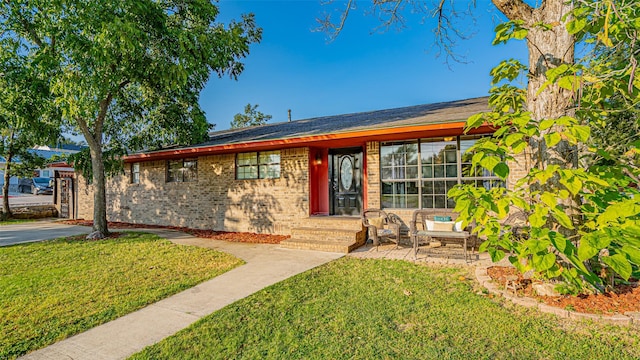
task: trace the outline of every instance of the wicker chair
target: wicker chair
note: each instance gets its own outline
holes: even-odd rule
[[[400,238],[400,220],[398,216],[391,213],[388,214],[384,211],[379,209],[365,209],[362,214],[362,225],[367,228],[368,239],[372,240],[373,245],[378,246],[383,238],[395,243],[397,248]]]

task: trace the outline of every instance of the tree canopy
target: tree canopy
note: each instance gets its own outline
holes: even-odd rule
[[[16,39],[36,56],[47,58],[52,68],[51,87],[54,102],[68,126],[83,134],[89,147],[95,192],[94,207],[94,236],[101,237],[107,235],[104,164],[103,153],[121,154],[133,150],[158,147],[168,144],[188,144],[206,139],[209,125],[198,103],[199,94],[212,73],[237,77],[245,67],[240,60],[248,55],[250,45],[261,40],[261,29],[256,26],[252,15],[243,15],[241,20],[224,24],[217,22],[218,7],[209,0],[178,1],[172,0],[70,0],[66,1],[27,0],[19,2],[4,2],[0,8],[0,29],[4,37]]]
[[[257,110],[258,104],[252,106],[249,102],[244,108],[244,113],[239,113],[235,114],[232,122],[231,123],[231,128],[241,128],[245,127],[263,125],[273,118],[271,115],[267,115]]]
[[[2,193],[8,194],[11,176],[21,176],[30,177],[33,170],[44,165],[44,159],[29,151],[33,146],[53,141],[60,133],[60,120],[58,111],[52,106],[49,88],[49,75],[47,60],[29,51],[17,38],[0,36],[0,155],[5,161],[4,170],[4,182]],[[2,217],[11,217],[8,196],[3,196]]]

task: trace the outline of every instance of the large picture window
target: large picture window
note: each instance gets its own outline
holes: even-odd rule
[[[281,169],[280,160],[280,151],[265,151],[263,152],[237,153],[236,157],[236,179],[240,180],[251,179],[260,179],[279,178]]]
[[[456,205],[453,200],[447,197],[447,192],[456,185],[462,183],[471,183],[488,188],[504,186],[504,182],[492,173],[482,169],[471,170],[471,159],[473,154],[467,150],[482,136],[464,136],[459,137],[423,139],[405,142],[381,143],[380,158],[381,166],[382,208],[452,208]]]
[[[182,159],[180,160],[169,160],[167,163],[167,182],[186,182],[197,181],[197,159]]]

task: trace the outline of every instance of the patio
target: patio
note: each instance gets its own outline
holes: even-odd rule
[[[410,245],[401,243],[399,247],[392,243],[383,243],[377,248],[370,243],[360,247],[348,254],[348,256],[357,258],[384,259],[402,260],[419,263],[423,262],[425,263],[449,265],[474,266],[487,266],[492,264],[488,253],[482,253],[478,254],[477,249],[470,254],[471,261],[465,261],[461,246],[453,244],[449,244],[445,246],[440,246],[437,242],[430,246],[422,246],[418,254],[417,259],[414,258],[413,249]]]

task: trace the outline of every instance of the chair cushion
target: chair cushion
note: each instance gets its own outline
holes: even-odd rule
[[[429,231],[433,231],[434,229],[434,221],[432,220],[425,220],[425,229]]]
[[[383,229],[384,225],[384,217],[370,217],[372,218],[368,218],[367,220],[369,224],[375,226],[377,230]]]
[[[377,235],[380,236],[389,236],[394,235],[393,231],[389,229],[381,229],[377,231]]]
[[[462,227],[462,221],[458,221],[454,223],[453,231],[460,232],[464,230]]]
[[[435,221],[433,225],[433,231],[453,231],[454,223],[453,221],[439,222],[441,221]]]

